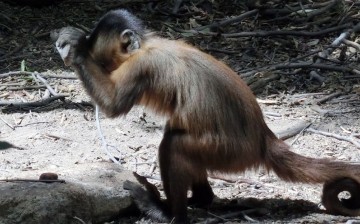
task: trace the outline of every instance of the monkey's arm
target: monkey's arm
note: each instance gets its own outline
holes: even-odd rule
[[[92,98],[108,116],[112,117],[127,113],[141,96],[144,88],[144,83],[139,73],[141,68],[133,66],[121,66],[110,74],[106,73],[99,63],[98,63],[90,56],[88,47],[86,41],[85,33],[75,28],[70,27],[66,27],[61,29],[57,37],[56,46],[60,54],[66,65],[69,65],[74,68],[88,93]]]
[[[126,114],[141,97],[145,88],[142,76],[138,73],[136,68],[125,68],[122,66],[113,72],[115,74],[104,74],[101,67],[99,67],[89,56],[84,59],[82,63],[75,63],[71,66],[76,70],[79,77],[88,93],[92,98],[109,117],[114,117],[122,114]]]

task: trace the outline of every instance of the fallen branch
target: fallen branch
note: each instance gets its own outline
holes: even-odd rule
[[[254,208],[252,209],[243,210],[241,211],[231,212],[227,214],[220,216],[215,215],[209,212],[208,213],[208,214],[213,216],[216,218],[210,218],[203,222],[199,222],[199,223],[204,224],[214,224],[218,223],[222,221],[226,221],[228,219],[233,219],[237,217],[241,216],[250,222],[255,222],[257,221],[247,216],[251,214],[257,214],[264,215],[268,213],[269,212],[268,209],[264,208]]]
[[[249,75],[243,76],[243,74],[245,74],[250,73],[255,71],[255,73],[259,71],[263,71],[268,70],[269,67],[272,66],[282,65],[287,63],[291,63],[303,60],[304,59],[314,55],[322,51],[323,50],[318,49],[318,50],[313,51],[309,53],[308,53],[296,58],[290,59],[289,62],[283,62],[274,64],[269,66],[269,65],[259,67],[255,68],[243,69],[245,70],[238,71],[241,76],[243,77],[247,77]]]
[[[68,141],[74,141],[71,139],[67,138],[52,134],[48,134],[46,133],[41,135],[44,137],[52,140],[58,140],[60,139]]]
[[[260,37],[281,36],[301,36],[314,37],[318,37],[324,35],[341,30],[351,28],[351,24],[345,24],[337,26],[328,28],[323,30],[311,32],[312,31],[298,31],[290,30],[270,31],[261,31],[245,32],[222,34],[220,35],[226,38],[241,37]],[[211,35],[215,35],[214,33]]]
[[[10,76],[23,75],[30,75],[34,74],[33,72],[21,71],[11,71],[13,72],[9,72],[1,74],[0,73],[0,78],[5,78]],[[49,75],[41,74],[42,76],[50,78],[68,79],[77,79],[77,77],[75,76],[63,76],[53,75]]]
[[[234,23],[242,21],[244,19],[257,14],[260,11],[257,9],[253,9],[255,10],[248,11],[238,16],[231,18],[222,20],[218,22],[215,22],[211,24],[195,28],[193,31],[200,31],[206,29],[210,29],[216,27],[221,27]]]
[[[11,125],[1,117],[0,118],[8,127],[9,127],[13,130],[16,130],[14,129],[16,128]]]
[[[42,82],[53,96],[57,96],[58,94],[48,83],[38,72],[34,72],[36,78]]]
[[[82,224],[86,224],[87,223],[80,218],[76,216],[75,216],[72,218],[78,221]]]
[[[317,101],[317,102],[315,103],[319,105],[324,103],[332,99],[340,96],[344,94],[342,91],[337,91],[339,92],[336,92],[327,96],[324,97]]]
[[[65,180],[47,180],[31,179],[0,179],[0,182],[37,182],[52,183],[56,182],[61,183],[65,183]]]
[[[295,138],[289,145],[291,146],[299,139],[300,135],[302,135],[304,131],[312,125],[313,124],[309,122],[306,126],[303,126],[303,129],[297,134]]]
[[[287,15],[296,12],[300,10],[315,9],[321,8],[327,6],[331,1],[327,2],[320,2],[318,3],[312,2],[309,4],[299,6],[288,8],[273,8],[261,10],[261,14],[266,15],[272,15],[273,17],[278,16]],[[289,16],[284,16],[279,19],[289,19]],[[275,21],[279,18],[275,18],[268,21],[272,22]]]
[[[0,73],[0,78],[4,78],[15,75],[30,75],[34,74],[32,72],[20,71],[11,71],[13,72],[9,72],[1,74]]]
[[[358,51],[360,51],[360,44],[357,43],[346,39],[343,39],[342,42],[347,45],[354,48]]]
[[[341,33],[339,37],[334,40],[331,44],[330,47],[326,48],[327,49],[319,53],[318,57],[315,61],[316,63],[320,63],[322,60],[322,58],[328,58],[328,57],[335,49],[341,45],[345,39],[346,39],[353,33],[359,32],[360,28],[360,23],[359,23],[353,27],[351,28],[353,29],[348,30],[345,32]]]
[[[255,70],[245,73],[240,74],[241,77],[248,77],[253,75],[258,72],[265,71],[263,70],[270,71],[280,70],[287,69],[310,68],[320,69],[334,71],[347,73],[360,74],[359,70],[347,67],[335,65],[331,65],[322,63],[306,62],[295,63],[291,63],[285,62],[285,63],[268,66],[266,69],[265,67],[260,70]]]
[[[349,23],[333,27],[318,31],[299,31],[291,30],[269,31],[251,31],[247,32],[229,33],[207,32],[203,31],[191,30],[186,30],[177,28],[164,23],[164,25],[177,32],[184,33],[189,33],[195,35],[216,36],[220,36],[226,38],[250,37],[260,37],[283,36],[296,36],[317,37],[322,36],[334,32],[341,30],[348,29],[352,27],[352,24]]]
[[[292,137],[300,133],[305,129],[311,125],[311,123],[307,122],[299,122],[285,130],[283,130],[274,134],[280,139],[284,140]]]
[[[328,11],[332,8],[336,6],[341,3],[341,0],[333,0],[331,1],[323,7],[315,10],[313,12],[309,13],[308,14],[306,18],[301,18],[296,20],[296,22],[299,22],[308,21],[316,16],[323,14]]]
[[[355,108],[346,110],[329,110],[321,109],[319,106],[315,105],[313,106],[311,106],[310,109],[314,110],[314,111],[323,115],[323,116],[327,115],[328,116],[336,116],[340,114],[351,113],[356,111],[356,109]]]
[[[46,86],[44,85],[32,85],[34,86],[29,86],[13,87],[8,87],[7,90],[26,90],[39,89],[46,88]]]
[[[261,92],[262,92],[267,85],[269,83],[280,78],[280,75],[278,74],[271,74],[267,76],[259,79],[254,82],[250,84],[248,83],[249,86],[254,93]]]
[[[352,136],[348,136],[350,137],[343,136],[336,134],[323,131],[316,130],[312,128],[309,128],[305,130],[312,133],[313,133],[322,135],[335,138],[336,139],[345,141],[349,142],[353,144],[357,147],[360,148],[360,141],[358,141]]]
[[[64,98],[68,95],[62,95],[58,94],[58,95],[51,97],[48,98],[43,100],[32,102],[20,102],[4,101],[0,101],[0,106],[13,106],[21,108],[24,107],[35,107],[46,106],[44,105],[51,103],[49,102],[55,101],[61,99],[59,100],[64,100]]]

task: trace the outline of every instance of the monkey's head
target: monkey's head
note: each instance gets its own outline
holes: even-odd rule
[[[111,72],[117,68],[126,60],[138,49],[141,47],[141,42],[143,38],[145,30],[141,21],[136,17],[127,11],[122,9],[108,12],[102,17],[91,34],[88,39],[90,54],[97,63],[104,68],[107,72]]]

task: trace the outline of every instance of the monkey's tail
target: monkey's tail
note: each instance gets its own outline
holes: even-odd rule
[[[281,179],[293,182],[316,183],[324,183],[322,201],[327,210],[331,213],[354,216],[360,215],[360,165],[358,165],[336,161],[332,161],[325,159],[318,159],[306,157],[295,153],[289,150],[289,146],[284,142],[280,140],[272,138],[267,140],[267,150],[265,160],[265,164],[268,169],[274,171]],[[348,191],[352,196],[348,199],[339,199],[338,194],[343,191]]]
[[[343,177],[349,177],[349,174],[353,173],[354,169],[358,169],[360,174],[360,166],[353,165],[347,164],[342,162],[330,161],[326,159],[318,159],[306,157],[295,153],[290,151],[290,147],[286,143],[281,140],[275,139],[269,139],[267,142],[267,154],[265,163],[267,168],[274,171],[281,179],[288,181],[294,182],[317,183],[322,183]]]

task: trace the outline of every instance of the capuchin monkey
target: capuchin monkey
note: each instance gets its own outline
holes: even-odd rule
[[[360,165],[353,165],[349,163],[310,158],[295,153],[289,150],[289,146],[275,136],[265,123],[261,110],[251,90],[233,70],[213,57],[182,41],[161,38],[147,31],[140,20],[128,11],[120,9],[108,12],[100,20],[89,36],[81,30],[70,27],[63,28],[56,36],[56,46],[65,64],[73,68],[89,94],[107,116],[116,117],[127,114],[134,105],[142,105],[168,118],[164,135],[159,148],[159,160],[161,176],[166,197],[165,206],[156,206],[160,209],[168,206],[169,210],[159,211],[152,210],[147,214],[157,213],[159,219],[183,223],[187,222],[187,204],[205,206],[212,203],[214,195],[207,179],[207,172],[238,173],[250,169],[256,169],[262,166],[275,172],[284,181],[307,183],[324,183],[322,202],[330,213],[353,216],[360,215]],[[339,200],[337,195],[344,190],[350,192],[352,198]],[[187,198],[188,190],[192,190],[192,198]]]

